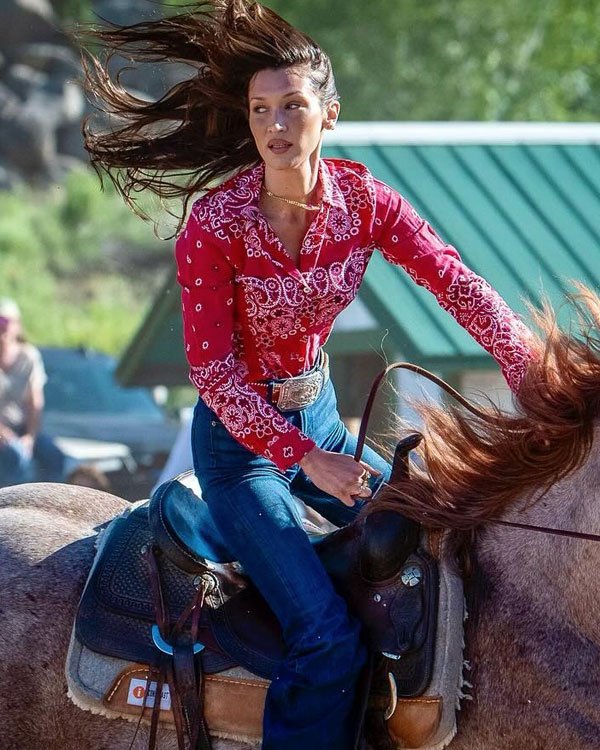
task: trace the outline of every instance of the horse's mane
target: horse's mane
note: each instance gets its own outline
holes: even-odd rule
[[[542,334],[533,336],[531,347],[533,355],[516,398],[516,414],[507,414],[495,407],[489,406],[491,421],[473,416],[457,407],[425,405],[419,407],[425,423],[421,457],[425,470],[414,464],[411,477],[381,491],[371,509],[393,508],[428,525],[469,530],[500,516],[519,497],[530,497],[533,502],[553,484],[579,467],[589,454],[594,438],[594,423],[600,412],[600,297],[585,288],[578,286],[578,293],[569,298],[579,323],[577,335],[560,331],[553,311],[547,304],[539,311],[532,311],[532,318]]]

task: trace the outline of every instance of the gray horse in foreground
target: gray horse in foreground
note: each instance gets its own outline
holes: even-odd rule
[[[423,462],[428,470],[383,493],[380,504],[435,524],[455,527],[457,539],[468,529],[478,529],[469,547],[474,562],[466,640],[473,696],[462,704],[453,750],[597,750],[600,746],[600,543],[502,527],[492,522],[501,517],[537,525],[600,533],[600,352],[597,338],[570,339],[558,333],[549,315],[538,321],[547,335],[536,343],[538,353],[519,395],[519,412],[511,417],[497,414],[490,423],[453,411],[427,407]],[[1,750],[127,750],[142,750],[148,741],[144,726],[131,746],[135,725],[83,712],[68,701],[63,670],[75,609],[94,555],[95,528],[127,507],[123,500],[98,491],[67,485],[35,484],[0,490],[0,694],[2,698]],[[600,328],[600,302],[588,293],[582,311],[597,332]],[[159,747],[176,750],[175,735],[163,731]],[[215,750],[246,747],[232,741],[215,740]]]

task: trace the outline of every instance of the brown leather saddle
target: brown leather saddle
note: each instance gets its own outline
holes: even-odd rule
[[[198,697],[201,693],[202,672],[214,673],[239,665],[261,677],[273,678],[285,650],[279,624],[263,598],[230,555],[214,527],[206,503],[176,479],[163,484],[149,501],[113,521],[102,533],[98,553],[79,605],[75,628],[77,638],[91,651],[155,667],[180,695],[181,712],[191,748],[210,747],[209,735],[202,723]],[[419,546],[419,526],[394,512],[382,510],[359,516],[351,525],[311,539],[336,588],[362,623],[372,651],[384,655],[386,672],[393,673],[399,696],[414,697],[424,692],[431,678],[435,640],[438,581],[437,561]],[[398,443],[391,482],[405,474],[407,453],[419,442],[412,436]]]

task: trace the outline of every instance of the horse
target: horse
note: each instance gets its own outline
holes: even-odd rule
[[[470,562],[466,654],[471,693],[462,701],[457,733],[451,750],[538,750],[562,747],[572,750],[597,750],[600,743],[600,623],[597,614],[600,601],[600,544],[590,538],[573,538],[500,525],[505,520],[538,526],[600,533],[600,348],[600,299],[583,290],[576,305],[587,328],[583,336],[561,334],[550,309],[534,315],[543,335],[532,338],[533,358],[521,387],[515,414],[502,414],[490,407],[491,419],[466,415],[460,410],[425,405],[423,450],[409,477],[386,487],[365,512],[373,512],[375,507],[391,509],[435,527],[450,527],[458,549],[467,549]],[[29,750],[42,746],[64,750],[141,749],[147,745],[148,730],[121,720],[110,720],[78,709],[67,698],[64,665],[76,606],[93,559],[97,527],[125,509],[127,502],[101,491],[68,485],[30,484],[0,490],[0,690],[3,722],[0,749]],[[162,731],[160,748],[171,750],[177,748],[176,734]],[[244,750],[244,743],[216,739],[215,750]]]

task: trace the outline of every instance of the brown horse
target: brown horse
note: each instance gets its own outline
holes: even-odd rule
[[[470,617],[467,623],[467,650],[471,664],[472,700],[464,701],[452,750],[527,750],[540,749],[597,750],[600,746],[600,576],[600,543],[502,527],[489,523],[502,517],[539,525],[600,533],[600,346],[592,336],[579,340],[559,334],[548,311],[539,321],[546,335],[536,343],[537,353],[519,395],[519,412],[512,416],[497,415],[493,423],[446,410],[427,408],[424,458],[427,471],[415,475],[411,482],[390,487],[377,503],[438,525],[478,530],[471,548],[475,562]],[[63,669],[75,608],[92,561],[96,526],[123,510],[126,502],[101,492],[72,486],[38,484],[9,488],[0,492],[0,692],[2,699],[1,750],[32,750],[44,747],[56,750],[126,750],[132,741],[134,726],[120,720],[109,720],[77,709],[67,698]],[[586,293],[582,310],[596,330],[600,330],[600,301]],[[163,734],[160,746],[166,750],[177,747],[174,735]],[[143,748],[148,738],[143,727],[132,748]],[[229,741],[217,741],[216,749],[244,747]]]

